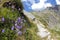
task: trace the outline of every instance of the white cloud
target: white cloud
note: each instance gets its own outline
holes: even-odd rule
[[[53,6],[49,3],[46,3],[45,6],[45,8],[50,7],[51,7]]]
[[[56,0],[58,6],[59,4],[60,6],[60,0]]]
[[[35,3],[31,6],[33,10],[34,9],[39,9],[43,7],[44,6],[44,2],[45,0],[42,1],[43,0],[39,0],[41,1],[38,3]]]
[[[34,4],[30,7],[32,7],[32,9],[39,9],[43,7],[44,6],[43,2],[42,4],[40,3],[36,3],[38,4]]]
[[[48,0],[40,0],[40,2],[38,3],[36,3],[31,6],[33,10],[38,9],[44,9],[42,8],[46,9],[44,8],[49,7],[53,6],[49,3],[46,3],[44,2]]]
[[[20,0],[23,2],[24,1],[28,1],[26,0]]]

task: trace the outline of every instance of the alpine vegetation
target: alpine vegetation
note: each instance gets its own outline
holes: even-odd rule
[[[40,40],[40,38],[41,37],[37,36],[36,31],[37,33],[37,29],[36,25],[29,21],[29,18],[24,15],[23,10],[24,9],[22,4],[21,1],[22,0],[2,0],[0,6],[0,39],[3,40]]]

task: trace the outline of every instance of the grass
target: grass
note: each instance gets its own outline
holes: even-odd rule
[[[4,23],[0,21],[0,38],[2,40],[40,40],[42,39],[38,36],[37,35],[38,30],[36,24],[34,24],[27,19],[29,18],[26,18],[27,22],[25,23],[25,27],[22,29],[26,29],[26,32],[22,34],[24,35],[19,36],[21,35],[17,35],[15,31],[17,30],[13,30],[12,32],[11,27],[11,26],[15,24],[11,23],[11,20],[15,21],[18,17],[21,17],[19,12],[17,10],[13,11],[12,10],[11,8],[2,7],[1,9],[0,7],[0,19],[1,21],[1,17],[4,17],[6,21],[5,23]],[[5,31],[3,34],[1,31],[3,28]],[[2,4],[3,4],[3,3],[2,2]]]
[[[47,17],[45,16],[39,16],[35,14],[33,14],[36,18],[37,19],[46,27],[48,26],[48,25],[47,21],[48,21]],[[46,20],[46,19],[47,19],[47,20]]]
[[[12,9],[2,8],[1,9],[0,17],[3,17],[8,18],[12,20],[14,19],[15,21],[18,15],[17,13],[19,12],[16,11],[14,12],[10,10]]]
[[[51,38],[55,39],[60,40],[60,31],[56,31],[56,28],[52,29],[47,29],[49,30],[51,34]]]

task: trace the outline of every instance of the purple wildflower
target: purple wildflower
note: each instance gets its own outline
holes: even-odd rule
[[[17,23],[15,23],[15,26],[17,26]]]
[[[3,16],[1,20],[4,21],[5,21],[4,17]]]
[[[18,10],[20,11],[22,9],[19,8]]]
[[[14,26],[12,26],[11,30],[14,30]]]
[[[12,6],[13,10],[15,7],[13,4]]]
[[[20,23],[21,22],[21,18],[19,17],[18,16],[17,22]]]
[[[19,29],[23,28],[21,27],[23,26],[18,26],[17,24],[16,28]]]
[[[3,33],[6,31],[3,29],[2,32]]]
[[[22,35],[22,32],[20,31],[16,34],[21,35]]]
[[[9,1],[9,5],[10,7],[12,3],[10,2],[12,1]]]

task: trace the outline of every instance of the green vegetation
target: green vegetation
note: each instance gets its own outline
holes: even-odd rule
[[[0,17],[10,18],[9,19],[13,20],[14,19],[15,20],[17,18],[18,14],[17,13],[19,12],[16,11],[14,12],[10,10],[12,9],[2,8],[1,8],[0,12],[1,10]]]
[[[18,18],[21,18],[22,16],[21,16],[21,13],[19,11],[17,11],[17,9],[15,9],[13,12],[11,8],[3,7],[3,6],[0,8],[0,38],[1,40],[40,40],[40,37],[39,36],[37,36],[37,32],[38,30],[37,30],[37,27],[36,24],[33,24],[32,22],[29,21],[29,19],[26,16],[23,18],[23,20],[26,20],[26,22],[23,23],[23,24],[19,23],[19,21],[17,22],[18,25],[22,25],[23,27],[21,29],[19,29],[15,26],[15,23],[18,20]],[[22,2],[17,0],[17,1],[16,0],[12,0],[12,1],[16,1],[18,3],[18,5],[20,5],[21,6],[22,4],[20,4]],[[23,7],[21,7],[22,9],[21,11],[23,10]],[[12,26],[14,26],[14,28],[12,29]],[[22,32],[22,34],[21,33]],[[20,20],[20,19],[19,19]],[[22,21],[23,22],[23,21]],[[17,31],[18,30],[18,31]],[[21,31],[21,32],[20,32]],[[20,33],[19,32],[20,32]],[[19,33],[19,34],[18,33]]]
[[[58,40],[60,40],[60,32],[59,28],[58,28],[54,27],[56,28],[50,29],[48,27],[48,31],[49,30],[51,34],[51,38]],[[58,31],[57,32],[57,30],[58,30]]]

